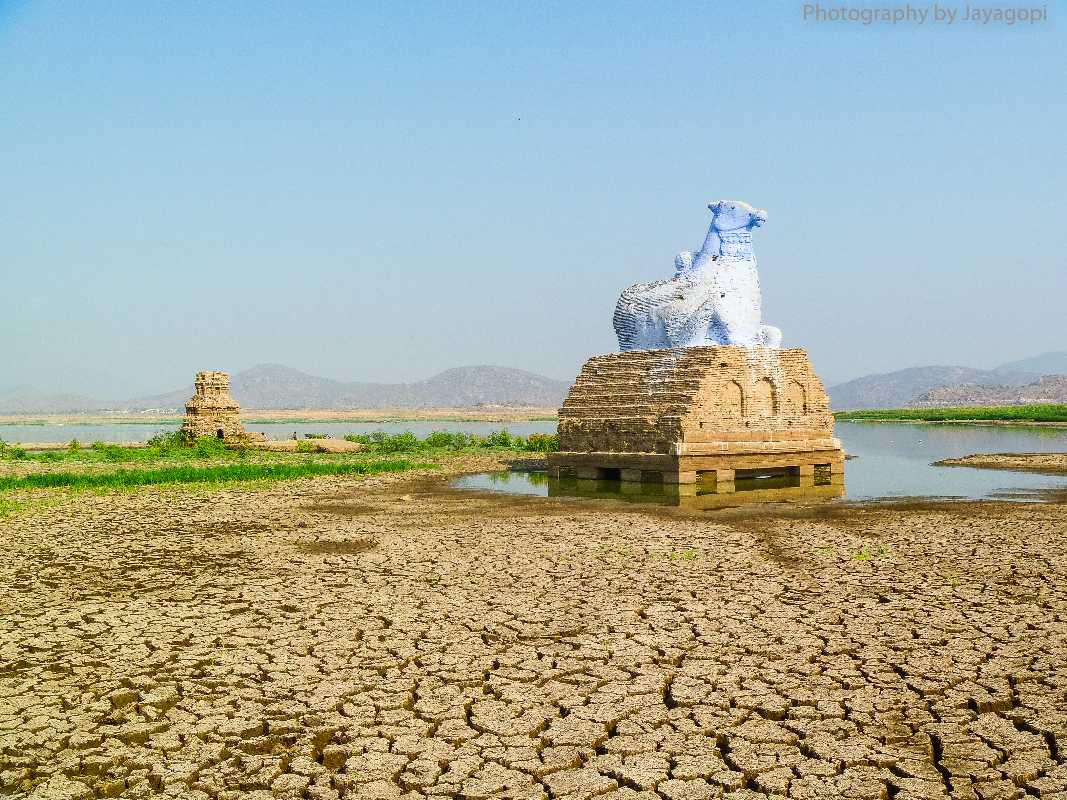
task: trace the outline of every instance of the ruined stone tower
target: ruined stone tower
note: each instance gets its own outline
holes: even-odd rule
[[[195,381],[195,394],[186,405],[186,413],[181,432],[187,439],[196,439],[202,437],[212,437],[224,440],[240,439],[246,435],[239,416],[239,407],[230,394],[228,373],[215,371],[198,372]]]

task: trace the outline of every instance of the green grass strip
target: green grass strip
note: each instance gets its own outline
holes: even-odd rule
[[[44,488],[65,488],[84,489],[106,487],[121,488],[162,484],[212,483],[260,480],[285,480],[327,475],[362,475],[380,473],[400,472],[423,466],[406,460],[395,460],[361,463],[251,464],[230,465],[210,467],[178,467],[148,470],[120,470],[104,473],[53,472],[0,478],[0,490]]]
[[[996,421],[1019,422],[1067,422],[1067,405],[1059,404],[1035,404],[1023,406],[938,408],[920,409],[877,409],[835,412],[835,418],[842,421],[853,420],[894,420],[933,421]]]

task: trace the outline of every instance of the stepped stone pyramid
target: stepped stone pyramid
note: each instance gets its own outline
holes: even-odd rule
[[[839,440],[833,437],[833,421],[826,393],[803,350],[724,346],[640,350],[596,356],[587,361],[559,412],[560,452],[552,455],[550,465],[557,470],[573,470],[579,477],[636,481],[661,477],[665,482],[685,484],[714,480],[721,491],[729,491],[738,473],[776,473],[798,475],[802,484],[814,482],[818,466],[821,482],[840,483],[843,475],[843,454]]]

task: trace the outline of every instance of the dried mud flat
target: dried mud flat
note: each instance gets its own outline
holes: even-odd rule
[[[1035,472],[1054,475],[1067,475],[1067,453],[1054,453],[1008,453],[974,454],[958,458],[945,459],[935,462],[935,466],[953,466]]]
[[[51,797],[115,796],[377,798],[756,798],[1067,797],[1067,546],[1067,506],[983,503],[741,510],[697,516],[586,501],[496,497],[443,490],[439,477],[384,476],[362,480],[325,478],[248,491],[82,495],[61,506],[0,521],[5,554],[0,574],[0,793]]]

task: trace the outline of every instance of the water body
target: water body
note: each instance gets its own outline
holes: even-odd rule
[[[1020,499],[1003,496],[1019,492],[1026,495],[1045,490],[1067,488],[1067,478],[1029,473],[959,467],[934,467],[930,462],[977,453],[1067,452],[1067,428],[1020,428],[1003,426],[953,425],[920,425],[877,423],[837,423],[836,430],[847,452],[858,457],[845,463],[846,498],[865,499],[905,496]]]
[[[928,425],[840,422],[835,429],[848,454],[856,456],[846,462],[843,498],[851,500],[915,497],[982,499],[1036,500],[1044,490],[1067,489],[1067,477],[960,467],[934,467],[931,462],[976,453],[1015,452],[1067,452],[1067,429],[963,425]],[[491,473],[463,476],[453,483],[455,487],[542,496],[561,494],[593,496],[630,493],[625,499],[643,499],[632,495],[636,488],[609,482],[557,482],[537,473]],[[765,483],[736,488],[766,490],[762,497],[739,492],[736,501],[763,499],[789,499],[791,488]],[[668,496],[657,499],[663,490],[655,486],[643,488],[646,501],[674,504]],[[796,499],[805,499],[797,489]],[[775,495],[772,490],[784,490]]]
[[[266,434],[271,439],[290,439],[295,431],[301,439],[308,433],[325,433],[338,439],[348,434],[367,434],[379,431],[394,434],[409,431],[422,438],[435,431],[452,431],[484,435],[504,429],[514,435],[528,436],[532,433],[555,433],[556,425],[555,421],[527,422],[459,422],[440,420],[431,421],[308,423],[246,423],[247,430]],[[125,423],[88,425],[82,424],[0,425],[0,439],[10,444],[21,442],[68,442],[73,438],[84,444],[95,442],[143,442],[161,432],[175,432],[180,426],[179,422],[149,424]]]

